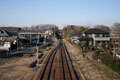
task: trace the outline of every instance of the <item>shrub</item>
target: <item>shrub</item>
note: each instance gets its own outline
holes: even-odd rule
[[[102,62],[108,66],[113,70],[119,73],[120,75],[120,59],[119,59],[115,57],[113,57],[113,55],[105,53],[106,54],[101,54],[101,56]]]

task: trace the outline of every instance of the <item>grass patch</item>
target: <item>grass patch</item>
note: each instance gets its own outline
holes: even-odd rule
[[[103,64],[99,63],[101,64],[95,63],[94,61],[90,61],[94,64],[95,64],[95,68],[99,70],[100,71],[102,71],[100,73],[104,75],[105,75],[106,79],[108,78],[110,80],[120,80],[120,59],[116,58],[113,58],[113,55],[108,52],[110,51],[105,50],[104,52],[106,53],[102,54],[98,52],[97,51],[95,56],[98,60],[98,58],[102,60]],[[79,44],[76,44],[70,41],[68,41],[69,43],[75,47],[79,48],[80,50],[81,48]]]
[[[115,57],[112,56],[114,55],[112,55],[108,53],[108,55],[106,52],[105,54],[101,54],[101,56],[102,62],[108,66],[113,70],[119,73],[120,76],[120,59],[119,59]]]

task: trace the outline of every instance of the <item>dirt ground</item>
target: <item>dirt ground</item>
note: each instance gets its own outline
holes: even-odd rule
[[[22,56],[24,57],[18,57],[6,59],[0,59],[0,80],[31,80],[36,71],[34,68],[30,68],[29,66],[34,60],[35,55],[34,57],[28,57]]]
[[[84,79],[85,80],[120,80],[120,78],[119,78],[115,75],[118,74],[110,69],[110,68],[103,64],[92,60],[88,58],[89,56],[88,57],[84,57],[82,51],[78,48],[72,45],[68,42],[65,42],[67,46],[68,50],[70,53],[72,60],[73,65],[79,77],[80,76],[82,75]]]
[[[31,55],[31,51],[29,51],[29,52],[25,54],[21,57],[17,57],[7,58],[0,58],[0,80],[32,80],[35,75],[37,71],[38,67],[31,68],[30,65],[31,64],[34,62],[35,62],[36,58],[35,53],[37,52],[32,53],[32,57]],[[50,50],[46,50],[46,48],[42,49],[39,50],[43,53],[42,54],[46,55],[45,54]]]
[[[120,79],[116,78],[116,75],[113,75],[118,73],[113,72],[110,68],[109,68],[103,64],[96,62],[94,62],[90,60],[86,57],[83,57],[82,53],[80,49],[74,46],[67,42],[66,43],[68,50],[70,53],[72,60],[73,65],[79,77],[80,76],[81,78],[81,74],[83,78],[84,76],[84,79],[82,80],[120,80]],[[20,57],[5,58],[3,59],[0,58],[0,80],[32,80],[34,76],[35,76],[38,69],[38,67],[31,68],[30,65],[31,64],[36,60],[36,58],[35,53],[37,52],[32,53],[35,55],[31,56],[29,55],[31,55],[31,51],[27,53]],[[40,49],[41,53],[45,54],[41,57],[40,62],[44,59],[41,58],[44,58],[46,53],[48,53],[49,50],[46,50],[46,48],[42,49]],[[51,49],[55,46],[53,46],[49,48],[51,48]],[[111,74],[112,72],[113,74]],[[40,69],[40,66],[39,67]]]

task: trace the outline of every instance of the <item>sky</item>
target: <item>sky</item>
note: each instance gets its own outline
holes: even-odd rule
[[[54,24],[60,27],[61,28],[66,25],[86,25],[90,26],[97,25],[101,25],[112,26],[114,23],[119,22],[120,22],[120,0],[0,0],[0,26],[16,26],[20,27],[36,25],[41,24]]]

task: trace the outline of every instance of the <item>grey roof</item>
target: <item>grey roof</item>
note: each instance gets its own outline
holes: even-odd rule
[[[78,39],[81,41],[93,41],[93,38],[91,37],[85,37],[83,36]]]
[[[110,33],[101,29],[95,28],[94,29],[90,29],[84,32],[86,34],[108,34]]]
[[[18,33],[14,31],[1,30],[0,31],[0,36],[3,37],[7,37],[14,36],[18,35]]]
[[[13,36],[11,37],[7,37],[5,40],[5,41],[10,42],[12,42],[17,39],[17,36]]]

